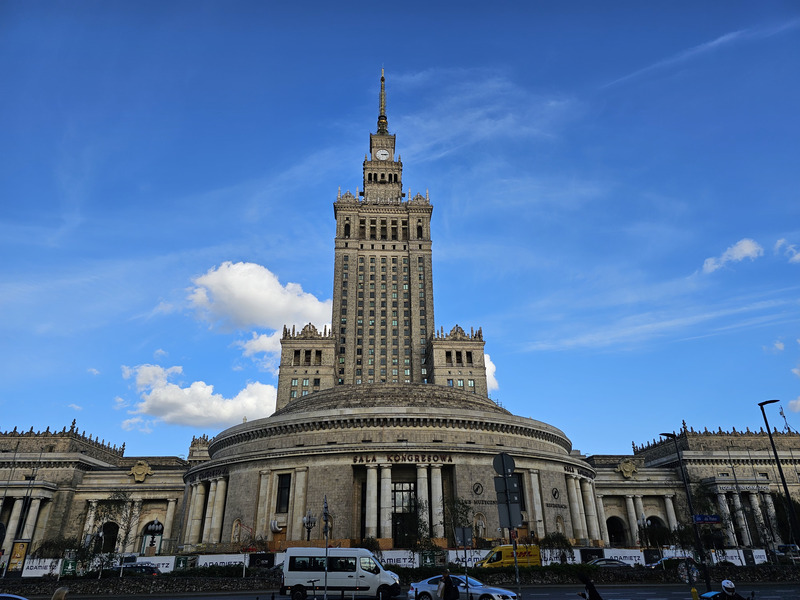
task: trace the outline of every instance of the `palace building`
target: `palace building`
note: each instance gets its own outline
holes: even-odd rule
[[[88,541],[104,530],[103,544],[119,544],[119,522],[103,518],[102,505],[113,491],[123,490],[133,531],[124,549],[144,554],[212,550],[248,540],[262,540],[273,550],[324,539],[320,514],[325,497],[330,511],[329,540],[348,546],[375,537],[383,548],[408,548],[421,523],[441,547],[453,543],[447,515],[456,501],[471,507],[474,537],[487,542],[508,536],[500,528],[493,461],[500,452],[514,457],[514,479],[520,490],[520,538],[539,538],[558,531],[580,546],[637,548],[648,542],[643,533],[650,527],[673,529],[690,519],[674,440],[653,441],[621,456],[586,456],[575,450],[565,432],[544,422],[511,414],[488,397],[482,328],[451,325],[437,330],[434,315],[430,196],[410,193],[403,180],[403,164],[387,119],[385,81],[382,75],[376,133],[371,133],[356,194],[339,191],[333,204],[336,226],[331,326],[320,331],[312,325],[283,330],[276,412],[226,429],[211,439],[194,439],[188,460],[171,457],[124,457],[124,451],[77,433],[75,425],[60,432],[0,432],[0,521],[7,526],[2,548],[21,542],[33,547],[47,539],[75,536]],[[786,514],[777,498],[783,493],[766,432],[696,432],[684,425],[676,440],[697,501],[723,518],[714,538],[723,546],[765,546],[784,537]],[[775,432],[782,465],[795,498],[800,497],[800,435]],[[154,523],[164,525],[156,544],[146,528]],[[306,527],[309,510],[319,520],[314,527]]]

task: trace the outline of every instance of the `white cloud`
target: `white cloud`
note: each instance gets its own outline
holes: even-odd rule
[[[798,251],[797,246],[793,244],[789,244],[785,238],[781,238],[774,244],[774,251],[777,255],[783,248],[783,254],[788,257],[788,263],[800,263],[800,251]]]
[[[132,368],[123,366],[123,376],[127,379],[134,377],[141,400],[129,413],[136,415],[149,415],[155,421],[198,427],[223,427],[242,422],[243,418],[253,419],[269,416],[275,409],[276,387],[255,382],[250,383],[234,397],[226,398],[215,392],[213,386],[201,381],[196,381],[185,387],[169,382],[170,377],[183,373],[181,366],[174,366],[166,369],[155,365],[141,365]],[[126,421],[123,426],[141,428],[143,421],[136,417]]]
[[[778,340],[774,342],[774,348],[778,351],[783,351],[785,347],[785,346],[783,342],[779,340]]]
[[[797,365],[799,366],[792,369],[791,368],[791,372],[799,377],[800,377],[800,365]]]
[[[262,354],[264,355],[260,361],[260,366],[275,375],[278,374],[279,361],[281,346],[280,339],[281,341],[282,331],[277,331],[271,334],[258,334],[254,332],[251,339],[244,341],[239,341],[235,344],[244,350],[244,355],[250,357]]]
[[[729,262],[739,262],[747,258],[752,260],[764,254],[763,248],[758,243],[753,240],[748,238],[744,238],[728,248],[719,258],[712,257],[705,260],[703,267],[703,273],[709,273],[713,272]]]
[[[285,324],[303,325],[309,322],[319,326],[329,322],[331,314],[331,301],[321,301],[311,294],[304,292],[298,283],[287,283],[284,287],[275,275],[263,266],[252,263],[240,263],[225,262],[218,267],[212,268],[205,274],[194,279],[195,287],[190,291],[189,302],[203,318],[212,323],[227,327],[262,327],[278,331]]]
[[[87,371],[89,373],[96,376],[100,374],[100,371],[94,368],[88,368]]]
[[[800,397],[797,398],[788,402],[788,407],[790,411],[795,412],[800,412]]]
[[[154,352],[154,358],[158,359],[166,357],[169,354],[164,350],[159,348],[155,351]]]
[[[484,354],[484,359],[486,371],[488,393],[498,389],[499,389],[499,384],[495,376],[496,372],[496,365],[492,361],[489,354]]]
[[[74,409],[72,410],[80,411],[84,409],[80,406],[73,403],[71,403],[67,405],[69,406],[67,407]]]

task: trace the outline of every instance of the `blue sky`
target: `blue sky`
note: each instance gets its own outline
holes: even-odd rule
[[[380,68],[386,68],[389,124],[403,161],[405,188],[412,193],[430,191],[433,213],[435,323],[437,328],[482,327],[496,382],[490,395],[511,411],[560,427],[585,454],[622,453],[686,422],[696,429],[758,429],[763,423],[757,402],[778,397],[790,426],[800,428],[800,9],[796,2],[497,2],[409,2],[401,5],[354,2],[33,2],[0,0],[0,422],[0,430],[60,429],[76,418],[79,430],[125,448],[127,455],[186,454],[192,437],[270,414],[274,401],[277,340],[283,325],[330,320],[334,226],[332,204],[339,188],[355,192],[376,119]],[[770,423],[782,429],[784,421],[773,406]]]

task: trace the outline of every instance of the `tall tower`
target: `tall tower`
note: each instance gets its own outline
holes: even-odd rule
[[[310,324],[299,333],[284,329],[277,403],[279,409],[296,397],[337,385],[437,383],[447,385],[486,395],[482,333],[466,334],[457,326],[450,335],[435,335],[430,226],[432,206],[427,195],[416,194],[413,198],[403,192],[402,161],[396,152],[395,135],[389,133],[386,112],[385,78],[382,70],[377,131],[370,134],[369,152],[363,160],[363,192],[339,194],[333,205],[336,225],[333,302],[331,330],[320,333]]]

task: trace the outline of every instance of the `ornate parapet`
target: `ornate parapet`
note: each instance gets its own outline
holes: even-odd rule
[[[297,340],[308,339],[325,339],[332,338],[332,330],[329,330],[325,325],[321,334],[314,325],[309,323],[298,333],[293,325],[291,329],[284,325],[283,331],[282,340],[297,339]]]
[[[49,426],[43,431],[34,431],[32,426],[29,431],[18,431],[16,426],[12,431],[0,432],[0,449],[7,451],[15,451],[19,453],[38,453],[42,452],[53,453],[61,453],[80,452],[99,459],[115,463],[124,456],[125,444],[119,447],[113,445],[98,437],[87,436],[85,431],[79,433],[76,427],[76,420],[73,420],[69,428],[64,427],[61,431],[50,431]]]
[[[459,325],[455,325],[448,334],[445,334],[443,326],[435,335],[434,339],[438,340],[453,341],[476,341],[483,342],[482,328],[478,328],[476,332],[472,327],[468,336],[463,329]]]

